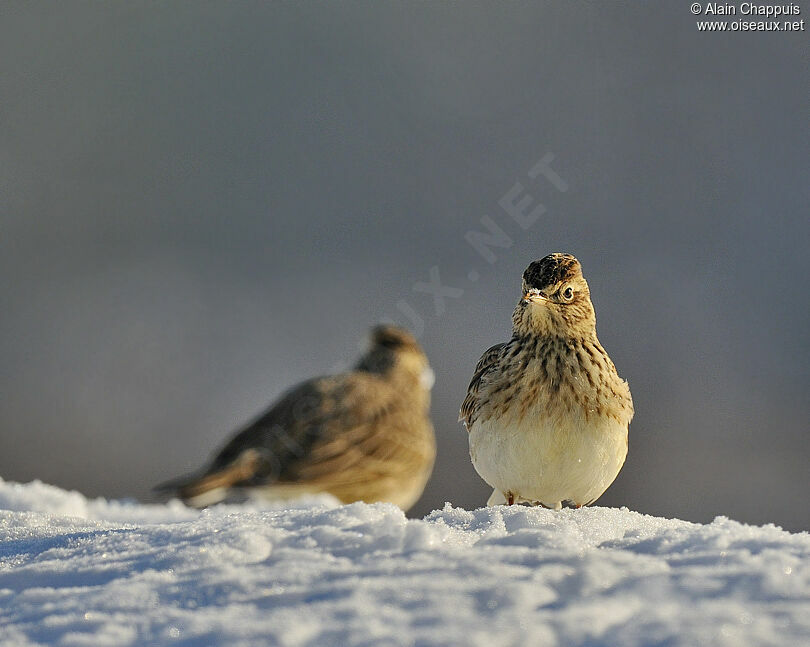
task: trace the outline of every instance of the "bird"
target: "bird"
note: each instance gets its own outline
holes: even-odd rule
[[[406,511],[419,499],[431,474],[436,454],[436,441],[429,413],[433,374],[427,357],[413,335],[394,325],[378,325],[371,330],[369,347],[350,372],[311,379],[292,387],[254,421],[234,435],[200,472],[156,486],[158,491],[174,493],[190,506],[205,507],[228,499],[292,499],[308,494],[329,493],[342,502],[391,502]]]
[[[628,428],[635,411],[628,383],[619,376],[613,363],[597,337],[595,312],[579,260],[567,253],[553,253],[531,263],[522,275],[522,294],[512,314],[512,336],[509,341],[494,345],[483,353],[475,368],[458,416],[468,433],[471,460],[480,477],[494,489],[487,505],[524,503],[559,510],[564,506],[577,508],[595,502],[615,480],[625,461],[628,449]]]

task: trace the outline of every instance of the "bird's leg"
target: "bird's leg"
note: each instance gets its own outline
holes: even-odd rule
[[[515,501],[515,497],[513,493],[511,492],[507,492],[507,505],[511,506],[513,505]]]

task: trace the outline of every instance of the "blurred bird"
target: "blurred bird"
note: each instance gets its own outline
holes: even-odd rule
[[[434,378],[426,356],[413,336],[398,327],[382,325],[372,329],[369,348],[351,372],[306,381],[288,391],[265,413],[233,437],[200,473],[166,483],[155,489],[174,492],[187,503],[201,508],[237,495],[273,499],[287,499],[313,493],[328,492],[343,502],[391,502],[406,510],[419,498],[431,473],[436,453],[434,432],[429,417],[430,391]]]
[[[476,471],[494,490],[487,504],[525,502],[559,510],[563,505],[577,507],[594,502],[614,481],[625,461],[628,445],[628,427],[634,412],[628,384],[618,376],[614,365],[597,338],[595,314],[588,287],[576,257],[556,252],[530,264],[523,274],[522,296],[513,313],[513,339],[489,348],[478,361],[459,415],[469,433],[470,454]]]

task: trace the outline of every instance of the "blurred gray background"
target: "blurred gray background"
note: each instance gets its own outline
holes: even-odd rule
[[[489,492],[470,466],[465,432],[455,419],[473,367],[483,349],[508,337],[523,268],[553,250],[577,254],[590,282],[602,341],[632,389],[636,406],[627,464],[600,504],[705,522],[719,515],[794,529],[810,528],[808,243],[810,74],[807,33],[698,33],[687,3],[303,3],[1,3],[0,10],[0,476],[6,480],[41,480],[90,495],[148,498],[153,484],[196,467],[231,433],[291,384],[353,361],[369,324],[387,318],[416,328],[437,374],[432,408],[441,451],[433,478],[414,515],[449,502],[468,507],[483,505]],[[525,231],[498,203],[518,183],[545,212]],[[484,231],[483,215],[506,236],[486,259],[464,239],[468,231]],[[433,267],[444,284],[464,291],[439,303],[413,285],[428,281]],[[548,152],[568,191],[527,172]]]

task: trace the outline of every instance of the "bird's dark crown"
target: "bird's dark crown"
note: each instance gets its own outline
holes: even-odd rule
[[[373,328],[371,332],[371,341],[373,347],[382,347],[393,351],[410,349],[422,351],[417,341],[409,332],[402,328],[395,326],[382,324]]]
[[[365,354],[361,357],[356,366],[357,370],[386,375],[393,371],[398,374],[417,379],[428,365],[427,358],[414,336],[404,329],[391,325],[378,325],[371,330],[370,337],[370,346]]]
[[[573,255],[562,253],[552,253],[542,259],[532,262],[524,272],[523,279],[525,286],[541,290],[581,275],[581,267],[579,262]]]

